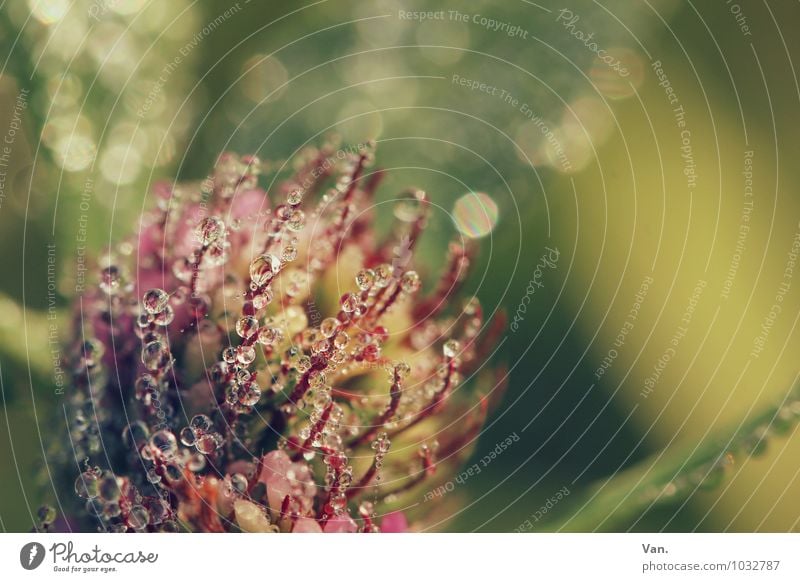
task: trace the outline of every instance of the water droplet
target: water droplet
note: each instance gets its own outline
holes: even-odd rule
[[[469,316],[473,316],[479,313],[481,309],[480,301],[474,296],[465,301],[463,310],[464,314]]]
[[[212,430],[213,428],[213,423],[210,417],[204,414],[198,414],[193,416],[190,422],[190,427],[195,433],[197,435],[203,434]]]
[[[341,297],[340,302],[341,307],[343,311],[347,313],[351,313],[355,311],[358,305],[358,298],[355,294],[351,293],[346,293]]]
[[[294,232],[298,232],[304,227],[305,223],[305,213],[301,210],[293,210],[289,215],[286,224],[289,229]]]
[[[147,291],[143,297],[143,304],[146,312],[151,315],[157,314],[164,310],[168,304],[169,296],[163,289],[155,288]]]
[[[423,190],[412,190],[407,192],[408,198],[396,204],[393,208],[393,214],[397,219],[408,223],[412,223],[424,216],[426,208],[425,202],[426,194]]]
[[[170,305],[166,305],[166,307],[160,312],[154,316],[153,320],[156,325],[162,326],[166,326],[170,324],[174,319],[174,310]]]
[[[298,206],[302,200],[302,191],[299,189],[295,189],[290,191],[287,197],[287,203],[292,206]]]
[[[225,388],[225,402],[231,406],[235,405],[238,401],[238,392],[237,387],[235,383],[229,383]]]
[[[157,484],[161,482],[161,477],[155,469],[153,467],[147,471],[146,476],[148,481],[152,484]]]
[[[444,343],[443,348],[443,352],[445,357],[449,359],[455,358],[459,353],[461,349],[460,343],[454,339],[450,339]]]
[[[401,361],[396,364],[394,370],[397,375],[401,380],[406,378],[411,372],[411,366],[407,362]]]
[[[341,331],[337,333],[334,339],[334,346],[339,350],[343,349],[348,345],[349,341],[349,336],[345,331]]]
[[[314,406],[316,410],[321,411],[329,405],[332,401],[331,394],[327,391],[320,391],[314,398]],[[330,419],[333,420],[333,412]]]
[[[375,272],[370,269],[362,269],[356,276],[356,283],[358,287],[361,291],[366,291],[370,289],[375,282]]]
[[[115,294],[119,289],[121,281],[121,274],[119,268],[113,265],[103,268],[101,272],[99,287],[105,293],[109,295]]]
[[[150,515],[146,508],[140,505],[136,505],[131,508],[127,518],[127,522],[130,527],[136,530],[141,530],[147,527],[150,520]]]
[[[152,322],[155,318],[153,316],[147,313],[142,313],[136,317],[136,322],[138,327],[143,329],[149,327]]]
[[[405,293],[410,294],[414,293],[419,290],[421,284],[419,276],[415,271],[408,271],[402,275],[401,282],[400,281],[401,288]]]
[[[237,348],[237,354],[236,358],[239,363],[243,365],[248,365],[252,363],[255,359],[256,355],[255,349],[251,346],[247,345],[242,345]]]
[[[214,453],[222,444],[222,438],[216,433],[207,433],[199,437],[196,442],[195,445],[198,451],[203,454],[206,455]]]
[[[779,409],[777,414],[773,420],[770,429],[777,435],[786,435],[794,427],[796,419],[792,409],[791,405],[785,405]]]
[[[217,217],[207,217],[201,221],[195,231],[197,238],[203,246],[209,246],[214,243],[225,237],[225,226],[223,221]]]
[[[329,348],[329,344],[327,340],[322,339],[315,342],[311,345],[311,350],[312,354],[317,355],[327,352]]]
[[[273,292],[268,288],[264,288],[262,292],[254,295],[252,300],[255,309],[260,310],[264,308],[272,302],[273,298]]]
[[[307,356],[302,356],[298,358],[295,366],[299,372],[303,373],[310,369],[311,363],[311,359]]]
[[[256,286],[261,287],[270,281],[280,269],[281,264],[279,259],[275,256],[271,254],[263,254],[253,260],[250,266],[250,276],[251,280]]]
[[[233,490],[240,494],[246,493],[248,485],[247,477],[240,473],[236,473],[231,476],[230,480]]]
[[[379,288],[384,288],[388,286],[392,278],[393,270],[391,266],[386,264],[382,264],[374,269],[375,277],[374,285]]]
[[[169,361],[170,356],[169,351],[165,345],[160,341],[151,341],[144,346],[141,357],[142,362],[148,370],[154,371],[165,366]]]
[[[135,381],[135,396],[137,400],[143,401],[147,404],[149,404],[149,400],[158,395],[160,389],[158,381],[150,374],[143,374]]]
[[[194,431],[189,427],[184,427],[180,433],[180,439],[183,444],[187,446],[191,446],[195,443],[196,437]]]
[[[94,471],[90,470],[80,474],[76,480],[74,486],[75,491],[78,496],[84,499],[93,499],[99,495],[99,489],[98,476]]]
[[[90,339],[83,342],[80,351],[80,355],[81,363],[85,368],[90,369],[96,367],[103,355],[105,350],[103,344],[94,339]]]
[[[217,243],[213,243],[208,249],[205,256],[208,263],[213,266],[219,266],[224,264],[228,260],[227,245]]]
[[[744,439],[743,446],[746,453],[753,457],[759,457],[766,453],[769,443],[769,426],[760,426],[750,435]]]
[[[107,472],[100,481],[98,487],[99,497],[106,502],[114,502],[118,500],[121,495],[121,482],[113,473]]]
[[[244,406],[255,406],[261,398],[261,390],[254,382],[250,382],[240,388],[239,395],[239,402]]]
[[[382,432],[377,435],[376,440],[372,443],[372,447],[376,452],[376,461],[380,462],[385,454],[387,453],[390,447],[391,443],[390,439],[388,437],[387,433]]]
[[[244,317],[238,320],[236,324],[236,331],[239,336],[244,339],[247,339],[254,335],[258,330],[258,321],[256,318],[248,316],[249,317]]]
[[[232,364],[236,362],[237,350],[233,347],[228,347],[223,350],[222,355],[223,361],[229,364]]]
[[[323,386],[326,382],[326,378],[324,373],[318,370],[313,370],[309,375],[308,383],[311,388],[319,388]]]
[[[336,332],[336,330],[339,326],[339,320],[334,317],[326,317],[319,326],[319,330],[322,335],[327,338],[333,337]]]
[[[272,345],[280,341],[282,335],[279,329],[272,327],[264,327],[259,330],[258,342],[263,345]]]
[[[288,245],[283,249],[281,258],[283,262],[290,262],[295,260],[298,254],[298,250],[296,246],[292,245]]]
[[[162,523],[159,527],[159,531],[163,533],[176,533],[180,531],[179,523],[169,520]]]
[[[165,458],[171,458],[177,453],[178,449],[177,439],[171,431],[163,429],[154,433],[149,440],[151,447],[160,451]]]

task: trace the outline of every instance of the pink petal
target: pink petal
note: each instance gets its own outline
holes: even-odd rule
[[[290,469],[292,462],[287,453],[281,450],[274,450],[264,455],[262,462],[262,469],[259,477],[259,481],[267,483],[270,478],[277,475],[284,478]]]
[[[300,517],[295,523],[291,533],[322,533],[322,529],[317,522],[313,519],[305,517]]]
[[[283,502],[287,495],[291,495],[292,491],[291,483],[287,478],[280,475],[272,475],[265,483],[267,487],[267,498],[269,507],[275,512],[280,512]]]
[[[404,513],[399,511],[386,514],[382,519],[380,528],[382,533],[405,533],[408,529],[408,524],[407,519]]]
[[[324,528],[324,533],[355,533],[358,529],[357,525],[353,519],[346,515],[334,517],[327,521]]]
[[[267,493],[268,503],[271,509],[276,512],[280,512],[283,501],[286,496],[291,494],[291,484],[286,475],[290,469],[292,463],[290,457],[284,451],[278,450],[266,454],[263,458],[262,463],[262,469],[258,480],[267,486]]]

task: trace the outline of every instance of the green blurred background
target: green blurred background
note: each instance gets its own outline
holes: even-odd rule
[[[377,163],[388,171],[379,198],[389,199],[411,183],[429,193],[437,209],[421,249],[435,275],[445,242],[457,234],[451,211],[465,192],[486,192],[498,206],[498,225],[484,239],[470,287],[489,308],[502,308],[513,319],[546,246],[560,250],[558,267],[546,270],[517,330],[508,329],[496,360],[510,369],[508,394],[484,432],[475,453],[476,461],[514,432],[522,438],[483,470],[440,500],[443,530],[512,531],[565,487],[571,492],[535,524],[536,529],[714,531],[800,530],[800,439],[783,433],[759,456],[738,458],[721,485],[701,490],[681,483],[689,459],[725,452],[727,435],[784,401],[795,380],[799,283],[787,270],[800,215],[796,193],[800,91],[792,63],[800,54],[797,37],[787,29],[800,15],[797,4],[748,2],[510,1],[429,2],[406,0],[287,2],[266,1],[8,0],[0,8],[0,133],[15,127],[0,204],[0,242],[5,276],[0,279],[0,358],[4,412],[0,426],[0,525],[4,531],[27,530],[36,507],[52,496],[41,461],[62,410],[51,363],[52,338],[69,332],[67,309],[77,280],[80,254],[119,244],[147,203],[149,186],[157,178],[201,179],[221,151],[253,152],[279,162],[336,132],[349,144],[378,141]],[[653,280],[622,346],[613,345],[647,277]],[[590,41],[626,66],[626,77],[598,61]],[[641,393],[669,346],[676,348],[650,394]],[[764,327],[782,283],[788,283],[779,314]],[[746,152],[752,152],[752,197],[744,173]],[[671,104],[657,69],[662,69],[678,100]],[[613,362],[598,379],[595,372],[615,346]],[[53,244],[56,278],[48,267],[48,244]],[[454,76],[476,82],[475,90],[453,81]],[[705,285],[694,306],[690,300],[699,281]],[[418,11],[444,11],[420,22]],[[677,106],[683,107],[686,127],[678,127]],[[764,339],[762,352],[751,355],[758,338]]]

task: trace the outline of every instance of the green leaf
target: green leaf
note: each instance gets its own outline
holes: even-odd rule
[[[784,400],[750,419],[739,428],[724,430],[700,443],[683,444],[650,457],[630,468],[578,494],[564,510],[552,513],[554,518],[544,523],[542,529],[546,531],[623,531],[644,512],[661,505],[679,503],[698,490],[712,489],[720,486],[736,464],[748,456],[757,456],[765,451],[768,441],[788,435],[800,420],[800,396],[796,387]]]

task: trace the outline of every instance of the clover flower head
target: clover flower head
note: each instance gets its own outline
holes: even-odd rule
[[[70,404],[69,464],[87,513],[106,531],[379,532],[423,528],[425,522],[402,510],[423,481],[432,482],[465,459],[499,390],[499,371],[486,369],[486,354],[501,324],[499,317],[487,322],[477,298],[457,301],[473,251],[467,243],[452,242],[440,272],[429,268],[434,285],[424,293],[413,255],[431,208],[425,193],[414,189],[404,193],[397,205],[395,230],[384,238],[376,231],[373,198],[384,173],[373,169],[373,143],[347,150],[334,142],[304,151],[290,172],[252,156],[221,155],[210,177],[200,183],[156,184],[154,208],[142,217],[136,236],[108,253],[95,287],[75,302],[75,334],[69,358],[73,382]],[[476,394],[476,384],[484,384],[487,394]]]

